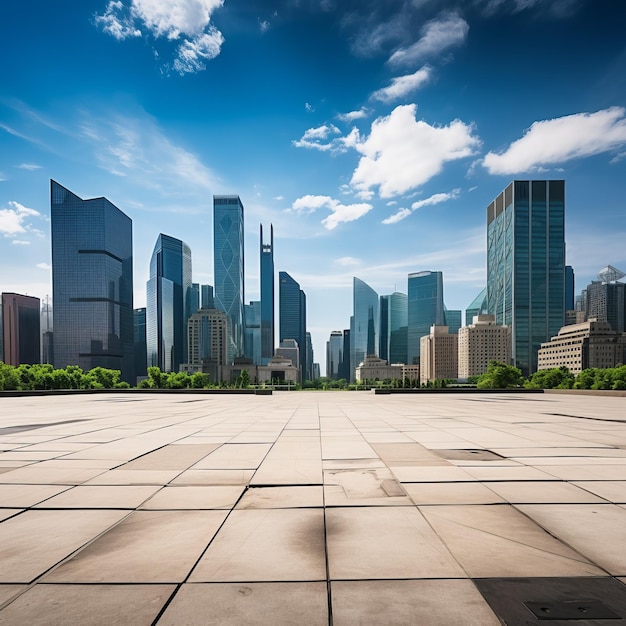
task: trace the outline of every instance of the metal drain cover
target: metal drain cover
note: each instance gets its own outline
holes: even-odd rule
[[[597,600],[589,601],[571,601],[549,602],[524,602],[527,608],[540,620],[585,620],[608,619],[621,619],[618,615],[602,602]]]

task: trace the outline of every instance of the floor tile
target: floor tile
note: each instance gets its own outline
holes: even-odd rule
[[[5,507],[29,507],[34,505],[71,488],[70,486],[61,486],[42,484],[0,484],[0,506]]]
[[[263,509],[286,508],[311,508],[323,506],[323,493],[322,486],[297,486],[279,487],[252,487],[248,488],[237,505],[236,509]]]
[[[403,487],[415,505],[481,504],[489,504],[502,503],[503,499],[488,487],[478,482],[460,482],[456,483],[402,483]]]
[[[626,504],[626,481],[578,481],[573,483],[573,484],[613,503]]]
[[[585,503],[604,502],[601,498],[571,484],[565,482],[527,481],[508,482],[507,481],[482,483],[499,495],[506,501],[513,504],[524,503]]]
[[[90,509],[116,508],[127,509],[135,509],[162,487],[155,486],[113,486],[91,485],[82,485],[68,489],[62,493],[46,500],[35,506],[35,508]]]
[[[162,510],[173,509],[184,510],[229,509],[233,507],[240,497],[244,490],[244,486],[238,485],[221,485],[219,486],[181,486],[165,487],[161,489],[141,506],[141,510]]]

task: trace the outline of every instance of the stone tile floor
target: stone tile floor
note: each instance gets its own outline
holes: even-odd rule
[[[351,392],[299,392],[257,396],[115,394],[0,399],[0,624],[166,624],[431,625],[626,624],[626,398],[548,394],[377,395]]]

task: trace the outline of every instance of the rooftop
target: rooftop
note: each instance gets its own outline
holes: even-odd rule
[[[122,394],[3,398],[0,416],[0,624],[273,624],[386,624],[470,625],[527,624],[620,624],[626,621],[626,397],[548,394],[376,395],[364,392],[285,392],[272,395]]]

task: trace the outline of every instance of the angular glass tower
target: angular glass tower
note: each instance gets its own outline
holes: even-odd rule
[[[261,364],[266,365],[274,355],[274,330],[275,326],[274,319],[274,303],[275,299],[274,280],[273,236],[273,226],[270,224],[270,244],[265,244],[263,240],[263,228],[260,224],[260,274],[261,278],[260,285],[261,327]]]
[[[475,298],[465,310],[465,326],[470,326],[473,322],[473,318],[478,315],[487,314],[487,288],[485,287]]]
[[[429,335],[431,326],[436,325],[445,325],[443,296],[443,275],[441,271],[422,271],[408,275],[408,321],[407,344],[407,364],[420,364],[420,341],[421,337]]]
[[[379,310],[379,296],[370,286],[359,278],[353,277],[353,314],[351,318],[351,326],[350,333],[351,347],[350,352],[351,370],[350,374],[351,382],[355,380],[355,370],[367,355],[375,355],[377,351],[376,340],[378,330]]]
[[[289,339],[294,339],[298,344],[300,360],[301,380],[305,381],[307,372],[306,333],[306,297],[299,284],[286,272],[280,271],[279,276],[279,342]]]
[[[340,370],[343,357],[343,331],[332,331],[327,342],[326,369],[326,377],[335,380],[339,379]]]
[[[235,357],[244,355],[244,208],[239,196],[234,195],[213,196],[214,262],[214,271],[215,307],[226,312],[230,320],[227,355],[230,364]]]
[[[69,365],[77,365],[86,370],[99,366],[120,370],[122,379],[134,385],[132,224],[131,219],[104,197],[83,200],[56,182],[51,180],[51,220],[54,350],[54,366],[61,369]]]
[[[189,246],[180,240],[164,234],[159,234],[150,262],[150,277],[147,283],[146,324],[147,366],[158,366],[163,372],[177,372],[181,364],[187,362],[187,321],[193,312],[193,299],[191,253]]]
[[[408,319],[408,299],[406,294],[395,292],[390,295],[380,297],[380,332],[379,357],[388,361],[389,364],[396,363],[407,363],[407,341]]]
[[[564,323],[565,297],[565,242],[564,235],[565,181],[561,180],[512,181],[487,208],[487,298],[488,312],[496,316],[497,324],[510,326],[512,330],[512,361],[526,376],[537,370],[537,354],[541,344],[557,334]]]

